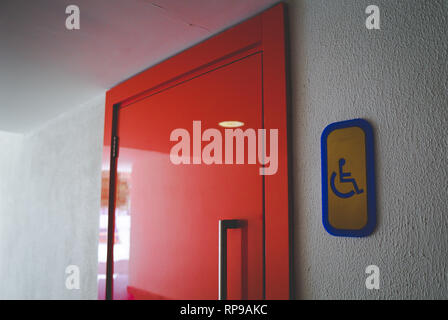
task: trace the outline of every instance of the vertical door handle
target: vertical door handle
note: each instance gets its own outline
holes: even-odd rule
[[[238,220],[232,219],[234,220],[219,220],[219,281],[219,300],[227,300],[227,229],[236,229],[244,227],[245,221],[243,220]]]

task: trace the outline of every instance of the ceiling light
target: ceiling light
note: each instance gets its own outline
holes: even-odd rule
[[[219,123],[219,126],[226,128],[236,128],[244,126],[244,123],[240,121],[223,121]]]

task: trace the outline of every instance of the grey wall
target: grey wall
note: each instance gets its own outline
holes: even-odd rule
[[[0,204],[0,299],[95,299],[97,295],[97,260],[101,179],[101,153],[104,110],[104,99],[92,105],[81,107],[53,120],[35,132],[24,136],[0,135],[0,146],[3,152],[0,158],[1,193]],[[78,265],[80,272],[80,290],[67,290],[65,283],[67,276],[64,271],[68,265]]]
[[[403,298],[448,298],[448,217],[447,213],[448,189],[448,150],[447,146],[448,112],[448,35],[448,2],[439,0],[356,1],[332,0],[294,0],[289,2],[293,114],[294,224],[294,258],[296,275],[295,286],[298,298],[338,299]],[[378,206],[378,228],[372,236],[362,239],[338,238],[326,233],[321,223],[320,136],[325,126],[333,122],[359,117],[369,120],[375,129]],[[365,28],[365,8],[372,3],[378,5],[381,11],[381,31],[370,31]],[[368,291],[365,286],[365,267],[375,263],[380,269],[380,290]]]
[[[15,233],[20,233],[20,229],[15,227],[19,224],[15,222],[15,218],[19,213],[20,197],[19,199],[20,183],[19,175],[21,172],[21,167],[16,164],[20,163],[23,138],[22,135],[0,132],[0,298],[4,298],[10,296],[6,293],[10,290],[17,291],[16,287],[5,288],[6,285],[10,286],[12,284],[9,279],[9,275],[15,257],[11,257],[11,253],[14,253],[17,248],[17,243]]]

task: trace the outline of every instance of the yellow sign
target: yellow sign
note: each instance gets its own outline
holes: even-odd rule
[[[372,232],[376,224],[375,209],[375,193],[373,151],[373,135],[371,126],[366,120],[357,119],[330,124],[324,131],[321,138],[322,148],[322,177],[323,211],[323,225],[331,235],[358,237],[367,236]]]

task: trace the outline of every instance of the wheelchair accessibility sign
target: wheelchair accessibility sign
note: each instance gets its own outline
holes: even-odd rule
[[[376,209],[373,136],[373,129],[366,120],[356,119],[331,124],[324,129],[321,138],[322,173],[323,221],[325,229],[334,236],[363,237],[372,233],[376,225]]]

